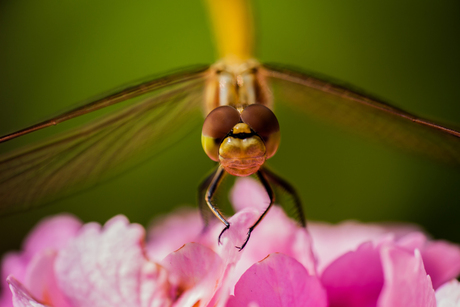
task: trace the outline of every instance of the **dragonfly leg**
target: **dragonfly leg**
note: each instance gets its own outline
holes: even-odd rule
[[[201,216],[204,224],[203,233],[207,231],[211,217],[211,212],[206,208],[207,204],[205,199],[205,195],[207,190],[210,185],[212,180],[214,177],[216,173],[217,169],[216,169],[202,181],[198,188],[198,205],[200,213]]]
[[[224,232],[229,229],[230,225],[229,223],[222,214],[217,207],[213,204],[212,199],[215,193],[217,188],[221,182],[225,174],[224,168],[220,165],[219,166],[215,173],[211,176],[206,179],[204,183],[206,183],[210,177],[211,178],[210,182],[205,194],[205,201],[212,212],[225,226],[221,232],[218,238],[218,243],[221,244],[221,238]]]
[[[306,222],[304,213],[301,201],[299,196],[293,186],[288,182],[271,171],[264,167],[263,172],[267,177],[269,181],[280,188],[291,196],[294,202],[296,214],[297,219],[303,227],[306,227]]]
[[[265,176],[264,172],[260,169],[257,173],[257,175],[259,179],[264,187],[270,199],[270,202],[268,206],[265,210],[257,220],[248,230],[247,236],[245,241],[244,242],[241,246],[242,247],[235,247],[238,248],[240,252],[245,247],[248,242],[252,232],[255,228],[262,220],[265,216],[271,207],[275,199],[275,197],[272,189],[269,182],[268,181]]]

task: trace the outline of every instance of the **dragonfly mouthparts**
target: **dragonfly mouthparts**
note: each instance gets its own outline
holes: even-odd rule
[[[219,160],[223,168],[231,175],[236,176],[242,177],[251,175],[257,172],[264,163],[265,161],[265,154],[264,156],[249,158],[223,158]]]

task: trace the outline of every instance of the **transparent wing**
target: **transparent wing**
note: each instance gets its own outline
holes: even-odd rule
[[[289,69],[285,69],[272,64],[265,64],[265,74],[274,91],[276,99],[289,104],[298,109],[302,110],[308,115],[342,127],[349,128],[358,133],[367,136],[392,144],[407,150],[414,151],[438,160],[460,167],[460,132],[456,130],[413,115],[369,96],[323,80]]]
[[[178,75],[174,78],[169,77],[158,79],[132,87],[68,112],[53,119],[9,135],[18,136],[37,129],[33,127],[44,127],[43,123],[58,122],[128,99],[127,106],[67,133],[53,137],[40,143],[0,156],[0,214],[24,209],[47,202],[71,192],[84,188],[118,173],[152,156],[173,143],[190,131],[191,125],[197,126],[198,122],[202,122],[201,109],[204,84],[207,76],[206,69],[188,71]]]
[[[181,71],[175,73],[171,73],[165,76],[159,77],[152,80],[131,86],[108,95],[104,95],[103,98],[97,99],[47,120],[34,125],[6,135],[0,137],[0,143],[4,142],[31,132],[55,125],[73,118],[101,109],[130,99],[162,88],[179,84],[189,81],[198,79],[205,75],[208,68],[208,66],[203,66]]]

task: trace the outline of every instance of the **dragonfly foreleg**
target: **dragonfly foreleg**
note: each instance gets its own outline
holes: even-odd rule
[[[257,173],[257,175],[260,181],[264,187],[269,197],[270,201],[269,205],[267,207],[257,220],[248,230],[247,236],[245,242],[240,246],[242,247],[235,247],[237,248],[241,251],[245,247],[248,242],[252,232],[255,228],[262,220],[265,216],[271,207],[275,199],[275,197],[272,189],[269,182],[267,180],[263,171],[259,170]]]
[[[205,194],[205,201],[208,206],[212,212],[225,226],[225,227],[220,234],[218,238],[218,243],[221,244],[221,237],[226,230],[229,229],[230,225],[229,223],[222,214],[217,207],[213,204],[212,199],[225,174],[224,168],[220,164],[214,175],[209,177],[203,182],[202,186],[210,181]]]
[[[203,233],[207,231],[210,221],[211,217],[212,219],[211,213],[207,208],[206,209],[207,205],[205,198],[206,193],[217,171],[217,167],[215,170],[204,179],[198,188],[198,206],[204,225],[203,229]]]

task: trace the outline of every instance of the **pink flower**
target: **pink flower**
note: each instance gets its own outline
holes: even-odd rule
[[[441,241],[430,241],[416,226],[367,224],[347,222],[337,225],[310,222],[307,231],[288,218],[280,208],[274,207],[254,232],[246,248],[240,252],[235,248],[244,241],[248,228],[256,219],[268,201],[262,188],[254,180],[243,178],[236,183],[231,199],[238,212],[230,219],[231,227],[222,237],[223,245],[217,245],[217,237],[222,228],[222,224],[214,223],[208,232],[202,234],[202,223],[196,210],[183,210],[157,220],[149,230],[145,240],[145,231],[140,225],[132,224],[123,216],[114,217],[102,227],[95,223],[82,224],[71,216],[58,216],[44,221],[35,228],[26,240],[22,252],[9,254],[4,257],[2,265],[2,277],[5,282],[0,301],[0,307],[13,306],[95,307],[102,306],[315,306],[368,306],[389,307],[460,306],[460,284],[454,279],[460,274],[460,246]]]

